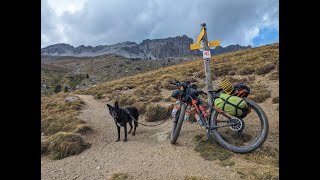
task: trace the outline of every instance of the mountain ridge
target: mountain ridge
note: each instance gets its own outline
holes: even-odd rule
[[[194,57],[201,56],[202,52],[198,50],[191,51],[188,46],[193,43],[193,39],[185,35],[181,36],[171,37],[159,39],[144,39],[141,43],[137,44],[138,43],[130,41],[120,42],[115,44],[107,45],[88,46],[82,45],[75,47],[69,44],[65,43],[59,43],[47,46],[41,49],[41,55],[62,56],[89,57],[98,56],[108,54],[116,54],[128,58],[133,58],[150,59],[154,60],[163,58],[180,57]],[[234,45],[231,45],[224,47],[219,46],[214,49],[211,49],[211,54],[215,55],[242,49],[252,48],[250,45],[246,46],[242,46],[238,44]]]

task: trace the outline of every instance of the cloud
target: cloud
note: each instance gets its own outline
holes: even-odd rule
[[[57,16],[61,16],[64,12],[68,12],[72,14],[76,12],[77,11],[82,10],[82,9],[84,5],[87,0],[47,0],[47,1],[49,5],[53,9]]]
[[[111,44],[126,41],[133,41],[139,43],[145,39],[150,39],[172,37],[185,34],[195,40],[200,32],[200,24],[204,22],[207,24],[209,40],[220,39],[222,47],[230,44],[253,45],[253,39],[261,35],[261,29],[268,28],[279,29],[279,0],[217,0],[213,1],[207,0],[178,0],[173,2],[168,0],[110,0],[106,1],[102,0],[78,1],[51,1],[42,0],[41,11],[41,43],[42,47],[61,42],[68,43],[75,46],[84,45],[92,45]]]
[[[42,47],[56,43],[63,42],[69,42],[71,43],[73,41],[69,41],[65,34],[64,29],[65,25],[64,25],[56,14],[55,15],[54,9],[50,8],[50,7],[47,1],[41,1],[41,47]]]

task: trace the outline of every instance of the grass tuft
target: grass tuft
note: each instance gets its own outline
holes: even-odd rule
[[[111,180],[124,180],[128,178],[128,177],[127,173],[119,172],[115,172],[113,173],[106,179]]]
[[[69,156],[74,155],[76,155],[80,153],[84,150],[90,147],[90,143],[85,143],[82,138],[78,135],[73,133],[60,132],[48,138],[48,143],[47,150],[51,159],[56,159],[54,160],[62,159]]]
[[[171,112],[171,110],[170,109],[157,104],[158,105],[149,105],[146,109],[145,116],[145,120],[149,122],[158,121],[163,120],[169,117]]]
[[[206,160],[218,160],[222,161],[226,160],[232,156],[234,154],[228,150],[224,148],[223,148],[216,143],[211,141],[206,141],[204,138],[204,134],[200,134],[202,135],[196,135],[194,139],[196,143],[195,151],[199,152],[202,157]]]

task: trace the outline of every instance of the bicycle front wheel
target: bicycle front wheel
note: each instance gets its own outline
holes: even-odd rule
[[[177,140],[183,123],[186,107],[185,103],[184,105],[183,103],[180,108],[177,112],[174,123],[173,124],[172,130],[171,133],[171,144],[175,144]]]
[[[268,135],[269,127],[268,121],[267,117],[261,107],[253,101],[247,98],[245,100],[251,108],[251,112],[244,118],[242,119],[234,117],[228,118],[224,116],[214,109],[210,119],[211,125],[216,126],[223,125],[231,125],[226,127],[220,127],[212,130],[213,135],[214,135],[216,140],[219,144],[225,148],[237,153],[247,153],[255,150],[261,146],[265,141]]]

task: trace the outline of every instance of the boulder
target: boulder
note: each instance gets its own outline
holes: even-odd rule
[[[79,98],[75,96],[68,96],[70,97],[66,97],[64,100],[64,102],[72,102],[78,100]]]

